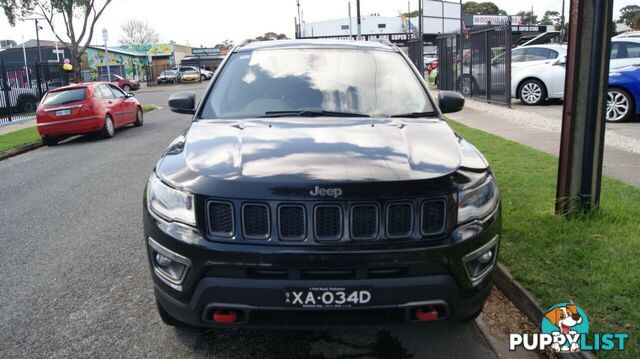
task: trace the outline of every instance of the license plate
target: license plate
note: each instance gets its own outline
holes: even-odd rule
[[[308,308],[348,308],[356,306],[363,306],[372,305],[373,298],[371,290],[367,288],[324,287],[313,287],[309,288],[288,288],[283,291],[284,302],[285,306]]]
[[[65,110],[59,110],[55,112],[55,115],[58,117],[70,115],[71,111],[72,110],[67,109]]]

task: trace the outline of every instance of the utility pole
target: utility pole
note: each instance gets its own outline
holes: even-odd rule
[[[362,36],[361,29],[361,17],[360,0],[358,0],[356,1],[357,11],[357,39],[360,40],[361,40],[361,34]]]
[[[561,38],[560,42],[563,43],[564,41],[564,35],[566,30],[565,27],[565,0],[562,0],[562,5],[561,20],[561,24],[560,28]]]
[[[41,51],[39,37],[39,29],[38,20],[37,18],[33,20],[35,21],[36,33],[37,48],[38,56],[38,62],[42,61]]]
[[[351,7],[351,3],[349,0],[348,4],[348,8],[349,26],[349,33],[350,39],[351,41],[353,36],[352,25],[352,18]]]
[[[424,52],[423,29],[423,0],[419,0],[419,9],[418,20],[419,24],[418,31],[419,47],[418,70],[419,68],[422,74],[424,70]]]
[[[599,206],[602,172],[605,126],[606,96],[607,92],[610,54],[610,37],[613,8],[613,2],[609,0],[570,0],[569,39],[566,60],[565,98],[563,111],[556,202],[556,213],[561,215],[591,211]]]
[[[301,25],[302,21],[301,17],[300,0],[297,0],[298,21],[298,36],[301,37],[302,37],[302,27]]]

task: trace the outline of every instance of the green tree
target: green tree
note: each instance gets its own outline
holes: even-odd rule
[[[640,13],[640,6],[636,5],[630,5],[623,7],[620,11],[620,17],[618,21],[618,22],[626,24],[627,26],[634,27],[633,25],[633,21],[635,16]]]
[[[230,49],[234,47],[235,46],[234,41],[227,39],[226,39],[221,43],[219,43],[214,46],[215,48],[226,49]]]
[[[0,4],[11,26],[15,26],[16,22],[25,20],[34,17],[41,17],[45,19],[57,39],[69,48],[71,55],[71,60],[74,67],[73,73],[75,81],[80,81],[80,60],[93,38],[95,24],[112,0],[0,0]],[[62,31],[54,26],[54,20],[57,16],[62,16],[65,27]]]
[[[463,14],[468,15],[506,15],[506,11],[499,8],[495,3],[491,2],[481,2],[469,1],[462,4],[463,9]]]
[[[631,22],[630,27],[634,29],[635,30],[640,30],[640,12],[639,12],[632,18]]]
[[[420,13],[420,11],[418,10],[413,10],[415,11],[401,13],[401,17],[411,17],[409,18],[418,17]]]
[[[260,41],[279,40],[285,40],[289,38],[286,35],[282,33],[278,34],[274,32],[268,32],[264,34],[264,35],[256,37],[255,39]]]
[[[531,11],[521,11],[516,14],[516,16],[522,17],[524,25],[525,24],[536,24],[537,22],[537,15]]]
[[[562,17],[558,11],[548,11],[550,10],[546,11],[543,17],[538,24],[543,25],[553,25],[555,29],[556,30],[560,30],[562,23]]]

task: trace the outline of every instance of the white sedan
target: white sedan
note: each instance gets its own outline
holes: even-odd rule
[[[549,99],[560,98],[564,97],[565,68],[567,49],[565,45],[532,45],[530,46],[520,47],[512,50],[511,83],[511,92],[512,96],[519,99],[526,105],[538,105]]]
[[[565,45],[532,45],[512,49],[512,65],[511,88],[512,96],[519,99],[526,105],[538,105],[549,99],[564,99],[565,68],[567,49]],[[613,70],[640,63],[640,38],[625,37],[623,38],[613,38],[611,43],[610,70]]]

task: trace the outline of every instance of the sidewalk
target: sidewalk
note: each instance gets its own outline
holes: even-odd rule
[[[3,135],[8,133],[17,131],[25,128],[32,127],[36,126],[36,122],[35,118],[30,120],[17,122],[18,123],[0,124],[0,135]]]
[[[559,153],[560,139],[560,127],[557,119],[550,119],[535,113],[518,109],[511,109],[474,100],[467,100],[463,111],[446,116],[467,126],[479,129],[528,146],[553,155],[557,157]],[[636,139],[607,132],[605,142],[603,174],[623,181],[632,185],[640,187],[640,142]]]

